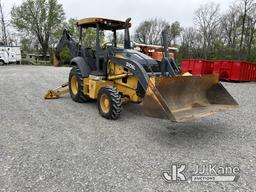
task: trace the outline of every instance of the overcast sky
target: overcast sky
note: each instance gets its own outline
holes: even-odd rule
[[[185,27],[193,25],[193,15],[195,10],[202,4],[211,1],[209,0],[59,0],[60,3],[62,3],[66,13],[66,18],[71,18],[69,17],[77,18],[92,17],[96,16],[101,17],[107,17],[115,19],[121,19],[123,20],[129,17],[132,17],[132,22],[135,27],[143,20],[148,18],[157,17],[162,18],[170,22],[179,21]],[[2,0],[4,5],[6,14],[10,11],[12,6],[21,4],[23,0]],[[215,3],[220,3],[222,11],[228,8],[229,6],[235,0],[214,0]]]

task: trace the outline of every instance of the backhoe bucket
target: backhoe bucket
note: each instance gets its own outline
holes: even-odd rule
[[[222,85],[219,81],[218,77],[214,75],[206,75],[202,76],[187,76],[165,77],[150,77],[149,83],[147,91],[143,101],[143,110],[145,115],[152,117],[164,119],[168,119],[175,122],[183,122],[192,120],[207,116],[212,114],[218,112],[238,107],[238,104]]]

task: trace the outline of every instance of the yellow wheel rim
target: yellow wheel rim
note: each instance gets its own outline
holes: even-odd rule
[[[105,94],[103,94],[100,98],[100,103],[101,109],[104,113],[108,113],[110,110],[110,102],[108,96]]]
[[[74,95],[77,95],[78,91],[78,81],[76,76],[74,74],[71,78],[71,90]]]

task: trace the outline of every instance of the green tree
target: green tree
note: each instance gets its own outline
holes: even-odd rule
[[[1,0],[0,1],[0,23],[2,31],[2,40],[5,46],[6,45],[8,44],[7,32],[7,29],[5,17],[3,10],[3,8]]]
[[[31,46],[33,43],[32,39],[24,37],[20,40],[20,42],[22,51],[26,53],[31,52],[32,51],[32,47]]]
[[[164,20],[155,18],[156,19],[151,19],[143,21],[138,27],[135,32],[135,40],[141,43],[148,44],[153,44],[160,45],[161,43],[161,34],[162,30],[166,28],[168,26],[168,22]]]
[[[60,54],[61,61],[65,64],[70,64],[71,58],[72,60],[72,55],[69,49],[68,48],[64,48]]]
[[[182,28],[180,24],[180,22],[176,21],[175,22],[171,24],[169,32],[170,41],[170,45],[174,44],[172,45],[176,46],[177,44],[177,38],[181,36],[181,33],[183,29]]]
[[[26,0],[19,6],[13,6],[11,13],[12,18],[11,22],[15,28],[19,31],[27,35],[37,39],[41,47],[43,56],[46,56],[49,48],[49,44],[52,34],[58,30],[65,18],[65,14],[63,8],[61,4],[59,4],[57,0]]]
[[[207,3],[203,4],[196,10],[194,18],[195,25],[197,26],[202,38],[202,47],[204,58],[207,59],[208,55],[212,50],[214,45],[214,42],[219,34],[217,33],[220,25],[220,17],[221,19],[220,12],[220,5],[213,2],[209,2],[211,3]]]

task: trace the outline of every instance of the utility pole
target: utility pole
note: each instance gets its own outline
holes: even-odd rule
[[[7,45],[8,42],[7,41],[6,25],[4,16],[2,4],[1,0],[0,1],[0,14],[1,20],[2,34],[2,38],[4,45]]]

